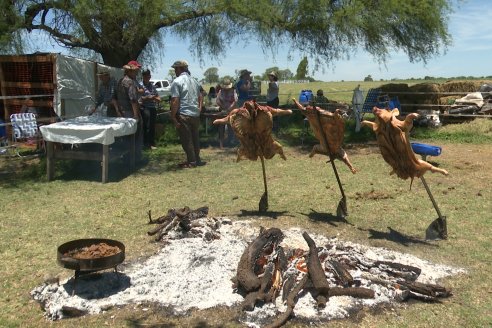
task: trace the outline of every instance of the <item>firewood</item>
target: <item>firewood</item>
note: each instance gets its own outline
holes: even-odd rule
[[[429,284],[417,282],[410,282],[401,280],[397,282],[411,291],[417,293],[435,298],[442,297],[448,297],[452,295],[451,291],[442,286],[434,284]]]
[[[327,260],[329,261],[325,262],[325,267],[326,267],[328,263],[328,267],[334,273],[338,281],[345,287],[350,286],[354,284],[354,280],[350,273],[349,272],[340,262],[333,260]]]
[[[172,222],[168,224],[164,227],[161,230],[159,234],[156,238],[156,241],[160,241],[167,233],[169,231],[175,227],[180,221],[181,220],[179,216],[176,216],[172,221]]]
[[[374,264],[393,276],[405,279],[405,280],[414,281],[419,277],[421,273],[421,269],[417,267],[412,266],[394,262],[384,261],[376,261]],[[390,268],[388,269],[383,269],[384,265]]]
[[[346,288],[336,287],[332,287],[329,291],[328,296],[350,296],[358,298],[374,298],[375,294],[373,290],[367,288],[359,287],[352,287]]]
[[[307,273],[295,286],[289,293],[287,297],[287,308],[285,312],[281,314],[270,324],[265,327],[268,328],[276,328],[281,326],[288,320],[292,313],[297,301],[297,296],[302,289],[303,289],[305,285],[308,280],[309,276]]]
[[[156,234],[162,230],[164,228],[171,222],[172,218],[171,218],[166,221],[163,222],[156,227],[155,227],[147,232],[148,235],[151,236]]]
[[[170,209],[169,209],[166,215],[162,216],[161,216],[155,220],[152,220],[151,214],[151,210],[148,211],[149,223],[150,224],[161,224],[172,219],[176,216],[176,210],[172,208]]]
[[[326,277],[318,256],[318,251],[315,242],[305,231],[302,235],[307,243],[309,247],[309,253],[306,259],[308,269],[308,273],[315,289],[316,289],[319,294],[323,295],[327,295],[330,288]]]

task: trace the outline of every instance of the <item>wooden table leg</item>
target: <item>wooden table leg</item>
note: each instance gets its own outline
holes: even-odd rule
[[[101,161],[102,169],[102,183],[104,183],[108,182],[108,178],[109,158],[109,145],[103,145],[102,154],[102,163]]]
[[[47,162],[46,160],[47,166],[47,179],[48,181],[52,181],[54,177],[54,146],[53,142],[49,142],[48,140],[47,145]]]

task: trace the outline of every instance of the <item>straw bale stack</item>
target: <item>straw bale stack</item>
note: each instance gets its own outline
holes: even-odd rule
[[[476,80],[472,81],[449,81],[445,83],[441,84],[441,92],[449,95],[455,93],[461,97],[465,96],[468,93],[474,92],[478,91],[483,84],[492,84],[492,81],[482,80]]]

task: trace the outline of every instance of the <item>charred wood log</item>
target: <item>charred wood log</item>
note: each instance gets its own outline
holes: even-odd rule
[[[411,282],[399,280],[398,283],[403,286],[409,289],[410,291],[424,295],[434,298],[443,298],[451,296],[452,294],[451,290],[449,290],[442,286],[434,284],[428,284],[416,282]]]
[[[296,282],[297,276],[296,274],[290,274],[284,282],[282,290],[282,300],[285,301],[286,301],[290,291],[293,289]]]
[[[420,276],[421,272],[420,268],[395,262],[385,261],[377,261],[373,264],[382,269],[391,275],[396,277],[406,279],[404,280],[414,281]]]
[[[152,220],[151,214],[151,210],[148,211],[149,223],[150,224],[161,224],[167,221],[169,221],[173,219],[176,215],[176,210],[172,208],[170,209],[169,209],[166,215],[160,217],[155,220]]]
[[[155,240],[158,241],[160,241],[167,233],[169,231],[175,227],[179,222],[181,220],[179,216],[176,216],[171,222],[161,229],[159,234],[156,238]]]
[[[272,280],[274,273],[275,266],[274,263],[268,263],[265,269],[264,275],[262,276],[261,281],[260,290],[249,293],[245,298],[242,304],[242,309],[245,311],[252,311],[254,308],[257,301],[261,301],[268,302],[270,301],[269,293],[272,286]]]
[[[262,230],[257,238],[249,245],[247,247],[243,253],[238,264],[237,271],[237,285],[241,287],[247,292],[257,291],[260,288],[261,282],[255,271],[255,266],[257,261],[266,249],[270,248],[274,248],[283,240],[283,234],[280,229],[275,228],[271,228],[266,230]]]
[[[320,295],[324,295],[327,296],[330,288],[326,277],[320,261],[318,257],[318,251],[315,243],[313,239],[305,232],[302,234],[309,247],[309,253],[306,259],[308,270],[309,275],[314,287]]]
[[[328,295],[329,297],[334,296],[351,296],[357,298],[374,298],[375,294],[373,290],[367,288],[359,287],[350,287],[346,288],[336,287],[332,287],[329,291]]]
[[[286,311],[278,316],[277,317],[274,322],[266,326],[266,328],[276,328],[282,326],[289,318],[293,312],[295,306],[297,301],[297,296],[304,287],[310,276],[306,274],[301,279],[288,294],[286,303],[287,307]]]
[[[152,229],[147,232],[148,235],[154,235],[160,233],[156,240],[156,241],[160,241],[167,232],[173,228],[179,223],[180,227],[186,232],[191,230],[193,226],[192,221],[200,218],[208,216],[208,207],[201,207],[195,210],[191,210],[188,206],[180,209],[169,209],[167,214],[164,216],[162,216],[155,220],[152,220],[150,211],[148,212],[149,216],[149,223],[158,223],[159,225]]]
[[[334,260],[329,260],[325,262],[325,266],[329,269],[334,273],[336,278],[344,287],[351,286],[354,284],[354,280],[352,276],[342,263],[339,262]]]
[[[157,234],[159,232],[164,228],[169,225],[169,223],[176,217],[174,217],[166,220],[161,223],[156,227],[148,231],[147,234],[150,236]]]

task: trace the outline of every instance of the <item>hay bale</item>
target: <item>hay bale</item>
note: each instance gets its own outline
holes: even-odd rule
[[[400,104],[404,104],[407,103],[408,97],[409,88],[408,84],[404,83],[390,83],[388,84],[382,85],[379,87],[381,90],[381,94],[386,95],[387,95],[392,99],[397,97],[400,102]],[[402,110],[403,112],[403,107]]]
[[[441,85],[441,89],[442,93],[449,95],[454,95],[452,94],[460,95],[461,97],[469,93],[479,91],[480,87],[484,84],[492,84],[492,82],[487,80],[474,80],[472,81],[449,81]]]
[[[439,102],[439,97],[440,89],[438,84],[432,83],[419,83],[421,84],[416,84],[407,88],[406,93],[399,96],[400,102],[402,106],[402,112],[410,113],[411,112],[416,112],[422,109],[430,109],[435,110]]]

